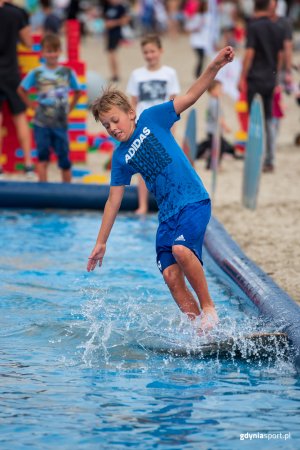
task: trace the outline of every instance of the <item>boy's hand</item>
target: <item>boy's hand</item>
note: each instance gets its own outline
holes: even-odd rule
[[[214,63],[217,65],[218,69],[222,68],[224,66],[228,63],[233,61],[234,57],[234,51],[232,47],[230,46],[226,46],[228,47],[223,48],[214,59]]]
[[[98,263],[100,268],[101,267],[103,259],[106,249],[106,244],[99,244],[95,246],[89,258],[88,257],[87,271],[89,272],[95,269]]]

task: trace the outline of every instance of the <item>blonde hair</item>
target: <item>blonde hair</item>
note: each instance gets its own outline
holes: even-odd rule
[[[146,45],[150,43],[158,47],[156,48],[162,49],[162,45],[161,40],[159,36],[155,34],[148,34],[142,38],[140,44],[142,48]]]
[[[104,88],[101,94],[93,103],[91,107],[91,111],[93,115],[96,122],[100,121],[100,114],[109,112],[113,107],[116,107],[127,113],[133,109],[127,96],[123,92],[119,90],[109,86],[109,87]]]

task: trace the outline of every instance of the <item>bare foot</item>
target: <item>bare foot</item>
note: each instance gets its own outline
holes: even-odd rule
[[[139,208],[135,210],[135,214],[139,215],[143,215],[147,214],[148,210],[146,209],[148,208],[140,207]]]
[[[198,326],[197,334],[200,336],[212,330],[218,324],[219,320],[217,313],[215,309],[216,308],[208,308],[204,310],[202,310],[202,313],[200,317],[200,322]]]

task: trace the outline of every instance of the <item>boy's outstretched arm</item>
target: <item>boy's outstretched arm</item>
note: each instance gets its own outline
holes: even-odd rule
[[[118,212],[121,204],[124,193],[125,187],[123,186],[112,186],[110,189],[109,196],[105,206],[101,225],[95,246],[89,257],[87,267],[87,271],[93,271],[97,265],[101,266],[102,262],[106,249],[106,244]]]
[[[186,94],[175,97],[174,102],[174,106],[175,110],[178,115],[187,109],[195,103],[207,89],[211,83],[214,79],[220,69],[228,63],[232,61],[234,57],[234,52],[232,47],[228,46],[223,48],[200,76],[187,91]]]

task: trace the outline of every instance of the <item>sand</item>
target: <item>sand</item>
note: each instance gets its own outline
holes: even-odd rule
[[[278,150],[276,172],[272,174],[263,174],[261,181],[257,207],[255,211],[244,208],[241,203],[243,161],[224,160],[223,169],[219,175],[216,194],[213,204],[213,213],[243,250],[245,254],[259,266],[285,291],[298,302],[300,302],[300,235],[299,231],[300,211],[299,189],[300,165],[300,148],[289,146],[282,146]],[[210,186],[210,174],[201,173],[206,185]]]
[[[299,303],[300,300],[300,148],[293,145],[295,135],[300,131],[300,109],[293,98],[285,96],[286,115],[281,124],[276,161],[276,169],[273,174],[262,174],[257,209],[254,211],[243,208],[241,201],[243,168],[244,162],[230,157],[225,158],[218,176],[216,192],[213,201],[213,213],[221,222],[247,255],[267,273],[284,290]],[[186,36],[181,36],[177,39],[165,38],[163,62],[177,69],[182,91],[186,90],[193,81],[194,56]],[[86,61],[88,70],[99,72],[104,79],[109,79],[109,74],[103,40],[99,37],[89,37],[81,45],[81,58]],[[138,42],[121,47],[119,54],[122,78],[119,86],[124,90],[130,73],[134,68],[144,65]],[[238,122],[232,100],[225,97],[223,103],[225,116],[233,132],[227,137],[233,139],[234,133],[238,128]],[[198,121],[198,140],[205,136],[204,117],[207,97],[205,93],[196,105]],[[103,173],[103,162],[107,157],[98,153],[89,153],[88,166],[93,173]],[[205,169],[204,160],[196,162],[196,168],[209,191],[211,190],[211,173]],[[182,142],[187,113],[184,113],[176,131],[177,141]],[[91,132],[103,130],[89,116],[88,127]],[[50,173],[50,181],[56,181],[59,177],[57,167],[52,167]],[[299,54],[295,54],[295,61],[299,62]]]

